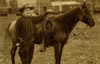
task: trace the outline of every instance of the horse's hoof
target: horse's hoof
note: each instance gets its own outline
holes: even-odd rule
[[[46,50],[45,49],[41,49],[40,52],[45,52]]]

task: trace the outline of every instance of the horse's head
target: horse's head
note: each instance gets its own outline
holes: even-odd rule
[[[79,16],[79,20],[85,23],[91,27],[93,27],[95,24],[93,17],[92,17],[87,8],[85,3],[83,3],[80,8],[81,12],[81,16]]]

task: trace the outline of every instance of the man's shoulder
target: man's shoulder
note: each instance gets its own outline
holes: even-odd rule
[[[20,17],[16,20],[19,21],[24,21],[25,18],[24,17]]]
[[[20,20],[24,18],[22,16],[17,19]]]
[[[17,20],[16,24],[22,23],[24,21],[22,17],[19,17]]]

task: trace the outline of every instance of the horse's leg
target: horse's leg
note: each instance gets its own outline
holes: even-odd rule
[[[40,32],[42,33],[40,33],[42,41],[40,45],[40,52],[44,52],[46,50],[46,46],[44,40],[45,39],[43,31]]]
[[[61,60],[62,52],[64,46],[65,45],[61,44],[61,42],[57,42],[54,46],[55,59],[55,64],[61,64]]]
[[[25,45],[19,48],[19,55],[21,59],[22,63],[23,64],[31,64],[31,60],[33,55],[34,49],[34,44],[33,46],[31,45]]]
[[[15,55],[17,48],[18,47],[14,44],[11,49],[10,55],[11,53],[11,58],[12,64],[15,64]]]
[[[46,47],[44,41],[44,36],[42,39],[42,43],[40,45],[40,52],[44,52],[46,49]]]

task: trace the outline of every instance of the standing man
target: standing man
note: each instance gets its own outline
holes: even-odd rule
[[[32,6],[31,8],[28,4],[19,9],[19,12],[23,13],[21,14],[23,15],[19,18],[18,19],[15,25],[15,28],[16,32],[15,30],[16,40],[18,44],[19,42],[19,55],[21,59],[22,63],[23,64],[31,64],[31,60],[33,55],[34,48],[33,50],[34,46],[34,41],[33,43],[34,39],[34,23],[32,21],[32,17],[31,19],[32,16],[30,11],[34,8]]]
[[[33,32],[34,28],[33,29],[34,26],[31,18],[32,16],[30,11],[34,8],[33,7],[29,7],[29,5],[27,4],[20,9],[19,10],[20,13],[21,11],[22,15],[17,21],[15,27],[16,25],[16,38],[19,39],[18,42],[20,39],[20,43],[22,40],[23,42],[25,38],[26,39],[32,36],[34,31]]]
[[[20,13],[21,11],[22,15],[17,21],[16,24],[16,35],[17,39],[19,39],[21,41],[25,40],[23,39],[28,39],[30,37],[34,34],[34,27],[35,25],[33,24],[37,24],[37,23],[42,21],[45,17],[45,16],[49,14],[49,12],[44,12],[46,13],[36,16],[32,16],[32,12],[31,12],[34,8],[35,7],[30,7],[28,4],[24,6],[20,9],[19,10]]]
[[[29,6],[30,5],[26,5],[24,6],[20,9],[19,10],[22,14],[22,15],[17,21],[15,26],[16,32],[16,40],[19,44],[19,55],[22,61],[22,64],[30,64],[31,62],[32,56],[33,58],[34,46],[34,37],[35,39],[34,35],[35,36],[34,32],[35,34],[35,24],[37,24],[39,22],[43,21],[43,20],[46,16],[47,14],[48,16],[48,12],[45,12],[44,14],[37,16],[33,17],[30,11],[34,8]]]

